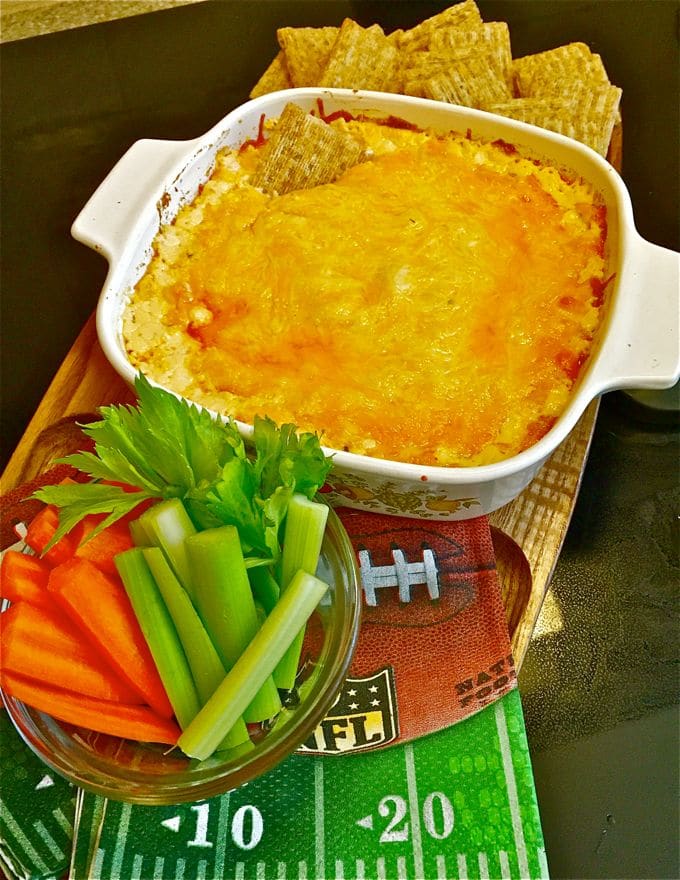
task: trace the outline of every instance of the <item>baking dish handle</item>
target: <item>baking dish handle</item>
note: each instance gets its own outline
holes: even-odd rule
[[[73,223],[71,229],[72,236],[101,254],[111,261],[119,256],[130,237],[131,231],[141,218],[147,216],[149,202],[158,202],[160,211],[165,182],[174,178],[173,171],[181,158],[187,155],[187,142],[143,139],[134,143],[115,165],[90,198]]]
[[[635,234],[631,241],[631,270],[627,283],[627,307],[619,310],[618,318],[613,321],[593,376],[598,392],[620,389],[660,389],[672,387],[680,377],[680,253],[651,243]]]

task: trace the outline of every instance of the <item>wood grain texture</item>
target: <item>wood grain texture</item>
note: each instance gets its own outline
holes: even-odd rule
[[[3,474],[1,488],[2,494],[31,479],[48,465],[50,461],[62,454],[65,437],[79,417],[94,413],[99,406],[109,403],[134,401],[134,394],[110,366],[98,342],[94,315],[92,315],[80,333],[54,378],[7,465]]]
[[[572,432],[548,460],[532,482],[515,500],[490,516],[497,562],[516,665],[520,667],[529,645],[573,512],[596,421],[599,400],[595,400],[588,407]],[[133,402],[134,394],[108,363],[98,343],[94,314],[83,328],[56,375],[7,466],[2,478],[1,493],[6,493],[45,470],[53,460],[71,449],[77,422],[88,421],[102,404]],[[608,157],[614,167],[621,168],[622,139],[620,125],[615,128]]]

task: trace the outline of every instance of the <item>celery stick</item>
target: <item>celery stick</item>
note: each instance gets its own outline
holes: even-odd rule
[[[328,509],[327,505],[314,501],[299,493],[295,493],[288,504],[284,529],[281,571],[281,587],[284,591],[296,572],[301,569],[315,575],[328,517]]]
[[[301,569],[311,574],[315,574],[317,567],[328,516],[328,506],[310,499],[296,492],[289,502],[284,529],[281,569],[281,587],[283,592],[297,570]],[[298,635],[274,671],[274,680],[278,688],[289,690],[294,687],[304,636],[304,627]]]
[[[196,605],[206,628],[226,668],[231,669],[260,627],[237,529],[233,526],[227,525],[199,532],[187,538],[185,545],[194,585]],[[268,719],[275,716],[282,706],[273,679],[263,681],[262,687],[244,713],[244,720],[249,723]]]
[[[294,688],[304,640],[305,631],[303,628],[296,636],[289,648],[274,671],[273,677],[277,687],[282,690],[291,690]]]
[[[187,659],[173,623],[157,586],[140,548],[133,548],[117,555],[114,561],[121,578],[169,699],[181,728],[185,728],[200,710],[200,702]]]
[[[328,588],[328,584],[301,570],[294,577],[267,619],[216,691],[178,740],[178,745],[189,756],[203,760],[211,755],[224,736],[225,731],[229,730],[275,667],[296,635],[304,626]]]
[[[139,518],[130,522],[129,527],[133,543],[138,547],[147,547],[152,546],[153,541],[147,529]]]
[[[160,547],[167,557],[176,576],[191,598],[195,599],[194,590],[191,580],[190,568],[187,558],[184,542],[185,538],[196,533],[196,529],[180,499],[172,498],[154,505],[146,510],[140,517],[140,529],[147,532],[153,544]]]
[[[254,598],[259,601],[267,614],[271,611],[279,598],[280,590],[279,585],[268,567],[256,567],[248,570],[248,574]]]
[[[156,547],[142,549],[143,556],[153,576],[174,624],[188,662],[201,705],[205,704],[226,675],[226,670],[190,598],[174,574],[162,550]],[[250,739],[244,720],[239,718],[219,749],[231,748]]]

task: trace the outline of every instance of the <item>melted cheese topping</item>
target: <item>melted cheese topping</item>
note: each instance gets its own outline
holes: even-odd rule
[[[280,196],[269,196],[247,183],[260,151],[223,151],[203,192],[156,238],[154,258],[136,288],[124,317],[124,336],[132,363],[162,384],[203,405],[250,423],[257,414],[320,432],[325,445],[388,459],[442,466],[479,465],[510,457],[538,440],[562,413],[599,323],[604,276],[605,215],[584,183],[565,179],[557,170],[524,158],[503,144],[486,144],[455,135],[443,137],[359,121],[332,123],[364,140],[371,157],[333,183]]]

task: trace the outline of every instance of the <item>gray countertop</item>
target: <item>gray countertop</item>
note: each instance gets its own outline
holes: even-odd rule
[[[90,25],[168,9],[179,6],[202,2],[202,0],[107,0],[103,2],[99,0],[4,0],[0,5],[0,42],[14,41]]]

